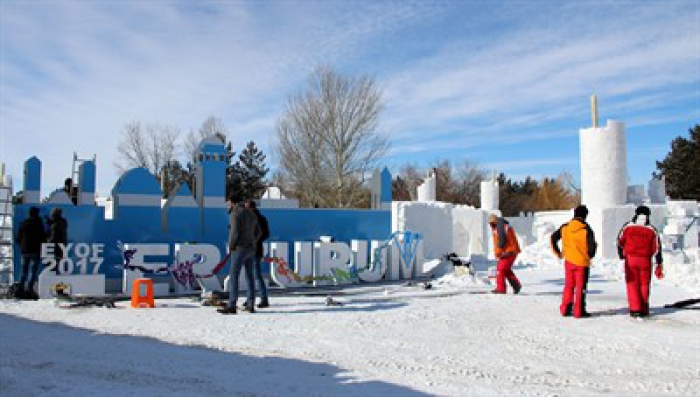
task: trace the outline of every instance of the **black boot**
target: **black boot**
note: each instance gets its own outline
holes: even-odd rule
[[[268,308],[270,306],[269,303],[268,299],[262,299],[258,305],[257,304],[257,308],[261,309],[262,308]]]
[[[514,292],[514,294],[519,294],[522,288],[522,285],[520,284],[515,284],[517,285],[512,285]]]
[[[226,315],[233,314],[237,314],[236,308],[234,307],[227,307],[229,306],[218,309],[217,308],[217,312]]]

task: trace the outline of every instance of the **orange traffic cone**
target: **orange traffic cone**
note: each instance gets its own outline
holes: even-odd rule
[[[131,306],[134,308],[155,308],[153,282],[151,279],[143,278],[133,280],[132,289]]]

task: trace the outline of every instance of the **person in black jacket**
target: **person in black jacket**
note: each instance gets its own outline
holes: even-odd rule
[[[253,278],[253,263],[255,255],[255,245],[260,236],[260,229],[255,216],[251,211],[245,208],[244,203],[236,204],[229,198],[228,203],[230,212],[228,246],[231,256],[231,265],[229,273],[228,285],[229,297],[227,307],[217,310],[223,314],[236,314],[236,303],[239,292],[238,282],[241,271],[244,267],[248,286],[248,305],[245,309],[253,314],[254,310],[255,292],[255,284]]]
[[[39,208],[32,206],[29,210],[29,217],[20,224],[16,241],[20,246],[22,261],[22,271],[19,284],[29,297],[36,298],[36,294],[32,291],[37,280],[40,261],[41,246],[46,240],[46,232],[42,221],[39,215]],[[31,273],[28,284],[25,290],[25,283],[31,266]]]
[[[62,209],[57,207],[52,209],[51,216],[47,219],[48,229],[48,237],[47,242],[54,245],[54,256],[56,260],[56,273],[59,274],[59,264],[64,255],[60,244],[66,245],[67,241],[67,234],[68,224],[66,219],[62,217]]]
[[[269,307],[269,303],[266,285],[262,275],[262,260],[264,253],[263,242],[269,238],[270,234],[268,222],[266,218],[257,208],[257,206],[254,200],[247,200],[245,206],[255,214],[260,230],[260,236],[256,243],[254,265],[254,276],[257,282],[260,293],[260,302],[257,308],[265,308]]]

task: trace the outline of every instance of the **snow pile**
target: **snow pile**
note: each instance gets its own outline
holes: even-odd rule
[[[527,266],[548,269],[561,267],[561,261],[556,257],[552,251],[548,240],[542,240],[521,248],[521,251],[516,260],[515,264],[519,266]]]
[[[700,250],[697,249],[693,250],[687,250],[683,252],[678,251],[669,253],[664,253],[664,269],[666,277],[660,282],[668,282],[692,292],[696,295],[700,295]]]
[[[454,290],[461,290],[472,289],[475,287],[481,287],[490,285],[487,279],[477,276],[473,276],[465,269],[458,268],[456,271],[445,275],[432,282],[434,286],[441,289]]]

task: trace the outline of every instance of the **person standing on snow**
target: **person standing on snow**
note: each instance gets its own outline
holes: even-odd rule
[[[62,217],[62,212],[61,208],[56,207],[52,209],[51,215],[47,220],[47,225],[49,230],[47,242],[54,246],[54,255],[56,262],[56,273],[59,274],[60,260],[64,257],[64,253],[61,247],[67,243],[67,236],[68,224],[65,218]]]
[[[268,222],[266,218],[257,208],[255,201],[251,199],[246,201],[245,205],[255,216],[259,226],[261,234],[257,241],[255,248],[255,255],[253,268],[254,272],[254,277],[257,281],[259,291],[261,300],[257,307],[260,308],[265,308],[269,307],[269,303],[266,286],[262,274],[262,262],[264,251],[263,246],[263,242],[269,238],[270,234]]]
[[[20,294],[28,298],[35,299],[39,297],[34,293],[33,289],[37,279],[40,263],[41,246],[46,240],[46,232],[42,220],[39,216],[39,208],[30,206],[28,218],[21,222],[16,240],[20,246],[22,261],[22,270],[19,283],[21,288]],[[25,283],[27,280],[28,272],[30,272],[29,281],[25,289]]]
[[[593,231],[585,221],[589,211],[586,206],[582,205],[575,208],[574,217],[571,221],[561,226],[551,237],[551,246],[556,256],[560,259],[565,259],[565,282],[560,310],[562,316],[571,316],[573,307],[573,314],[575,318],[589,317],[591,315],[586,310],[586,297],[590,263],[596,252],[597,245]],[[562,239],[562,251],[557,245]]]
[[[228,282],[229,297],[227,307],[216,310],[223,314],[236,314],[236,303],[238,298],[239,290],[238,282],[240,274],[242,268],[245,268],[246,277],[248,288],[248,305],[245,310],[254,313],[255,289],[255,283],[253,277],[253,264],[255,253],[255,246],[260,235],[260,229],[254,214],[249,210],[245,208],[243,203],[236,204],[229,198],[228,203],[230,213],[229,228],[228,245],[231,256],[231,264]]]
[[[512,270],[513,264],[520,250],[520,248],[514,230],[506,220],[491,213],[488,220],[492,231],[495,257],[498,261],[497,266],[496,288],[491,292],[498,294],[505,294],[507,289],[505,280],[507,279],[512,286],[514,294],[518,294],[522,287],[518,279]]]
[[[661,242],[658,231],[650,224],[650,209],[645,206],[639,206],[636,210],[633,219],[622,227],[618,236],[618,249],[619,257],[625,261],[625,277],[630,316],[635,317],[645,317],[649,315],[649,297],[652,268],[652,258],[657,263],[656,274],[657,278],[663,278],[663,260],[661,252]]]

